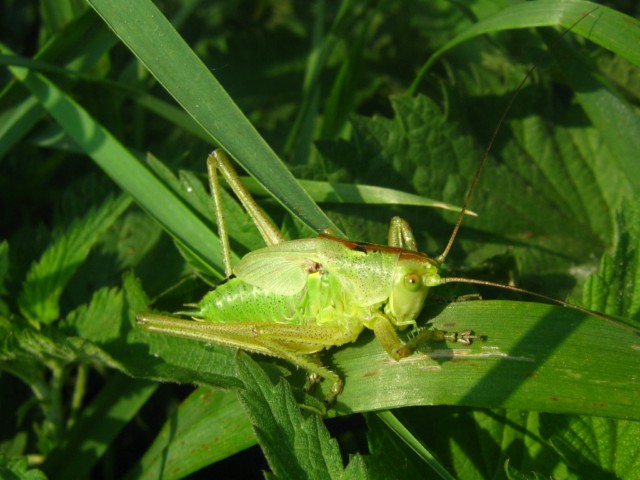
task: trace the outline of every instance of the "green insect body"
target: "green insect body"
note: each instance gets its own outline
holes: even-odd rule
[[[429,287],[440,283],[435,262],[423,255],[396,248],[386,248],[374,245],[350,242],[326,236],[321,236],[315,239],[296,240],[261,249],[248,254],[233,269],[234,276],[205,296],[191,315],[197,320],[220,323],[229,322],[255,322],[257,317],[269,324],[332,326],[345,332],[345,343],[355,340],[364,327],[374,330],[376,322],[390,322],[396,329],[416,324],[415,320],[423,306]],[[332,345],[318,344],[317,351]]]
[[[215,176],[220,170],[257,225],[268,246],[247,254],[236,266],[231,266],[228,253],[225,258],[228,279],[209,293],[188,313],[192,320],[148,313],[138,314],[138,321],[145,330],[240,348],[245,350],[282,358],[306,369],[316,378],[320,377],[332,381],[332,399],[342,391],[343,383],[339,376],[319,363],[318,359],[310,355],[326,349],[355,341],[365,328],[371,329],[387,353],[396,360],[409,356],[421,342],[428,340],[450,340],[469,345],[472,332],[450,333],[434,330],[425,331],[407,343],[401,341],[396,332],[409,326],[416,327],[416,319],[422,309],[430,287],[447,282],[438,275],[440,261],[418,252],[410,227],[403,219],[393,217],[389,232],[389,246],[375,245],[340,239],[324,233],[313,239],[286,241],[244,188],[223,153],[217,150],[210,156],[209,165],[212,194],[217,208],[223,251],[229,247],[225,245],[226,227],[219,209],[219,187]]]

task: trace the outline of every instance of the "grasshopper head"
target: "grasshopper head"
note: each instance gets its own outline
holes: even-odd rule
[[[400,256],[394,271],[392,288],[385,311],[392,319],[397,326],[415,325],[415,320],[423,307],[429,288],[441,284],[441,279],[438,273],[439,266],[438,262],[422,254],[411,252],[403,252]]]

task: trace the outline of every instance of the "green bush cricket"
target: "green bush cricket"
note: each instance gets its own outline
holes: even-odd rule
[[[612,322],[605,316],[562,301],[514,287],[485,281],[456,277],[440,277],[439,269],[452,247],[492,143],[492,138],[482,158],[447,246],[438,257],[432,258],[419,252],[409,224],[396,216],[391,220],[387,246],[348,241],[323,233],[313,239],[286,241],[246,190],[223,153],[217,150],[208,159],[210,186],[215,206],[228,280],[206,295],[188,314],[193,320],[148,313],[138,314],[138,321],[145,330],[239,348],[248,351],[278,357],[307,370],[314,380],[325,379],[331,383],[329,402],[341,393],[344,384],[341,377],[321,364],[314,354],[323,350],[355,341],[365,328],[371,329],[387,353],[397,361],[408,356],[423,342],[445,340],[468,344],[476,337],[472,331],[450,332],[417,327],[416,321],[431,287],[454,282],[482,284],[530,294]],[[268,247],[247,254],[235,267],[231,265],[229,244],[220,199],[217,171],[222,174],[257,226]],[[409,326],[415,329],[415,334],[405,344],[396,332]]]
[[[486,281],[455,277],[441,277],[438,272],[453,244],[484,160],[479,167],[453,233],[443,253],[434,259],[419,252],[409,223],[398,217],[393,217],[388,230],[388,246],[349,241],[322,232],[317,238],[287,241],[246,190],[224,153],[217,149],[208,158],[209,181],[219,226],[227,280],[206,295],[188,314],[193,320],[150,313],[140,313],[136,320],[147,331],[229,346],[252,352],[278,357],[307,370],[313,382],[323,378],[331,382],[329,403],[341,392],[344,384],[339,375],[322,365],[314,354],[326,349],[355,341],[365,328],[371,329],[387,353],[396,361],[410,356],[421,343],[448,341],[469,345],[477,336],[471,331],[453,332],[417,327],[416,321],[431,287],[453,282],[475,283],[526,293],[609,320],[602,315],[562,301],[514,287]],[[249,253],[235,266],[231,265],[229,240],[221,204],[218,171],[222,174],[253,220],[268,246]],[[407,343],[403,342],[395,331],[412,326],[415,332]]]
[[[388,354],[397,360],[411,355],[417,345],[428,340],[453,340],[468,345],[474,337],[471,331],[449,332],[426,330],[406,344],[401,341],[395,330],[416,326],[415,320],[422,309],[429,288],[447,282],[437,274],[441,259],[433,259],[417,251],[416,243],[409,225],[397,216],[392,219],[388,235],[389,247],[344,240],[322,232],[317,238],[287,241],[260,208],[245,188],[223,152],[216,149],[207,161],[211,190],[217,215],[227,280],[204,297],[189,315],[199,322],[146,313],[138,315],[137,320],[146,330],[208,342],[212,342],[281,358],[306,369],[315,378],[323,378],[332,382],[331,393],[333,398],[342,391],[343,381],[339,376],[322,365],[311,355],[324,349],[355,341],[365,327],[372,330]],[[268,246],[248,254],[236,265],[232,267],[225,221],[221,206],[218,170],[222,174],[250,215]]]

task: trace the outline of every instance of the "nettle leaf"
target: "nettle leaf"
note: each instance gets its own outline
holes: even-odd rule
[[[44,365],[51,366],[55,364],[59,366],[68,365],[80,362],[90,362],[130,373],[128,366],[118,355],[112,355],[113,349],[103,348],[109,344],[101,345],[87,338],[72,336],[53,326],[44,326],[37,328],[22,319],[14,319],[11,324],[11,336],[7,335],[5,341],[0,347],[0,359],[3,363],[1,369],[13,372],[25,381],[34,381],[44,375]],[[117,318],[112,319],[117,322]]]
[[[94,293],[89,303],[82,305],[70,313],[60,326],[65,332],[99,343],[104,343],[108,341],[117,339],[121,335],[122,313],[124,299],[122,291],[116,288],[102,288]]]
[[[464,197],[469,180],[477,165],[478,153],[469,137],[464,135],[454,123],[448,123],[440,107],[427,97],[421,95],[416,97],[402,96],[390,97],[394,116],[390,119],[377,116],[372,118],[359,116],[352,119],[353,137],[347,144],[342,140],[334,142],[318,142],[318,148],[327,159],[344,168],[359,183],[367,182],[384,186],[400,186],[407,191],[414,190],[421,194],[445,200],[440,193],[448,190],[448,198],[452,198],[459,203]],[[439,164],[437,169],[433,164]]]
[[[541,425],[541,433],[560,454],[571,468],[582,478],[605,478],[611,474],[616,478],[637,478],[638,470],[640,466],[640,445],[637,440],[640,436],[640,422],[617,420],[598,417],[543,415]]]
[[[358,184],[369,184],[392,188],[457,205],[462,203],[481,154],[481,150],[469,135],[462,131],[454,120],[448,118],[439,106],[428,97],[420,95],[416,97],[404,96],[391,96],[392,118],[355,116],[352,120],[353,131],[350,140],[321,141],[316,144],[325,161],[331,163],[331,171],[337,171],[331,179],[342,181],[348,179]],[[341,208],[337,216],[345,219],[340,225],[351,238],[372,242],[384,242],[389,219],[396,212],[378,207],[366,210],[366,216],[361,209],[349,216],[350,208]],[[419,241],[420,250],[439,255],[452,226],[444,222],[442,218],[456,218],[454,213],[443,214],[432,209],[412,209],[420,214],[408,218]],[[377,219],[377,232],[368,224],[362,224],[363,219]],[[477,211],[475,203],[471,210]]]
[[[33,324],[43,323],[50,324],[60,317],[59,304],[59,299],[66,285],[88,255],[91,249],[102,233],[107,230],[118,217],[127,209],[131,202],[129,198],[121,196],[116,198],[110,198],[100,206],[91,210],[82,218],[74,222],[67,230],[55,232],[53,241],[38,261],[34,263],[27,275],[26,281],[18,299],[18,303],[21,313]]]
[[[466,263],[479,263],[510,248],[524,274],[521,286],[558,297],[575,282],[568,275],[593,268],[592,259],[608,245],[614,223],[614,214],[632,191],[597,130],[591,127],[574,127],[586,124],[585,114],[575,106],[556,106],[540,91],[526,89],[519,94],[517,107],[499,133],[469,207],[479,214],[478,218],[467,218],[450,257],[460,264],[462,251],[468,255]],[[400,96],[391,98],[393,117],[354,117],[352,140],[319,141],[318,148],[326,160],[341,166],[343,172],[356,181],[397,187],[454,204],[462,203],[500,112],[488,112],[485,97],[471,98],[447,113],[432,100],[420,95],[416,97]],[[453,215],[444,215],[448,223],[443,222],[438,213],[420,209],[420,214],[408,218],[421,242],[421,249],[437,255],[452,232]],[[495,84],[494,73],[477,73]],[[424,243],[436,237],[435,247],[426,247]],[[469,116],[461,115],[459,110],[464,110]]]
[[[320,417],[314,414],[304,418],[293,396],[290,385],[282,380],[274,387],[265,372],[245,354],[239,353],[237,357],[238,374],[246,386],[238,392],[240,401],[254,426],[255,433],[273,472],[273,478],[294,478],[339,479],[345,475],[337,442],[331,438]],[[364,473],[364,468],[351,468],[348,473],[349,479]]]
[[[370,479],[363,456],[359,455],[353,455],[349,457],[349,462],[345,469],[343,474],[341,477],[342,480],[359,480],[363,479],[367,480]]]
[[[202,343],[176,338],[150,334],[139,328],[135,322],[136,315],[146,309],[150,301],[142,289],[139,281],[132,273],[124,275],[123,290],[103,289],[96,292],[89,303],[70,313],[62,325],[68,341],[99,362],[106,364],[134,377],[163,381],[212,385],[222,387],[238,386],[240,382],[228,375],[233,368],[233,351],[225,348],[212,348]]]
[[[584,290],[584,302],[589,308],[613,315],[620,316],[640,322],[640,199],[633,204],[624,209],[617,219],[618,231],[616,247],[612,256],[606,255],[602,258],[600,271],[589,278]]]

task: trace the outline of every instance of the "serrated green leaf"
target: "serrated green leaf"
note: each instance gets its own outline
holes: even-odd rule
[[[446,123],[442,110],[429,98],[421,96],[415,98],[398,96],[391,99],[395,115],[392,119],[377,117],[372,118],[358,117],[354,119],[354,134],[349,148],[331,149],[332,142],[319,143],[320,152],[337,165],[345,165],[358,183],[374,183],[374,179],[383,179],[381,186],[402,184],[404,174],[412,171],[411,182],[406,191],[413,189],[421,194],[439,195],[443,189],[448,189],[448,198],[464,198],[469,176],[474,173],[478,158],[470,139],[461,134],[455,125]],[[449,177],[453,167],[444,165],[439,168],[433,167],[444,158],[459,165],[456,181]],[[450,187],[442,187],[448,183]],[[456,182],[456,189],[452,191]]]
[[[79,337],[91,340],[97,343],[105,343],[117,339],[121,332],[121,322],[117,321],[122,317],[123,299],[123,294],[121,290],[113,288],[104,288],[95,292],[88,304],[84,304],[70,313],[65,319],[61,326],[64,330],[73,334]]]
[[[254,426],[255,433],[276,478],[293,478],[340,479],[343,473],[342,461],[337,443],[328,433],[319,416],[314,415],[304,418],[292,394],[290,386],[285,381],[279,381],[275,388],[264,372],[244,354],[238,354],[237,359],[238,374],[246,386],[238,392],[240,401]]]
[[[597,417],[543,415],[541,425],[541,432],[550,443],[565,459],[568,465],[582,478],[606,478],[611,475],[617,478],[632,479],[640,477],[638,468],[640,464],[640,446],[637,441],[640,434],[640,423],[636,421],[615,420]]]
[[[48,324],[53,322],[59,318],[59,299],[67,283],[88,255],[95,242],[130,205],[131,200],[124,197],[108,199],[98,208],[90,210],[83,218],[76,221],[64,232],[57,232],[53,242],[29,271],[24,286],[18,299],[18,304],[22,314],[34,324],[43,323]]]
[[[2,360],[6,361],[2,368],[12,371],[23,362],[40,367],[50,359],[54,359],[63,363],[76,361],[81,356],[81,349],[55,328],[48,326],[38,330],[30,324],[14,320],[12,324],[11,337],[2,354]]]
[[[349,457],[349,462],[344,471],[343,475],[341,476],[341,480],[367,480],[372,477],[369,476],[363,456],[359,455],[353,455]]]
[[[591,308],[598,311],[639,321],[640,303],[640,261],[638,257],[640,250],[640,204],[637,200],[635,204],[630,204],[618,217],[617,241],[613,256],[605,255],[601,262],[600,271],[590,277],[584,288],[584,303]]]

